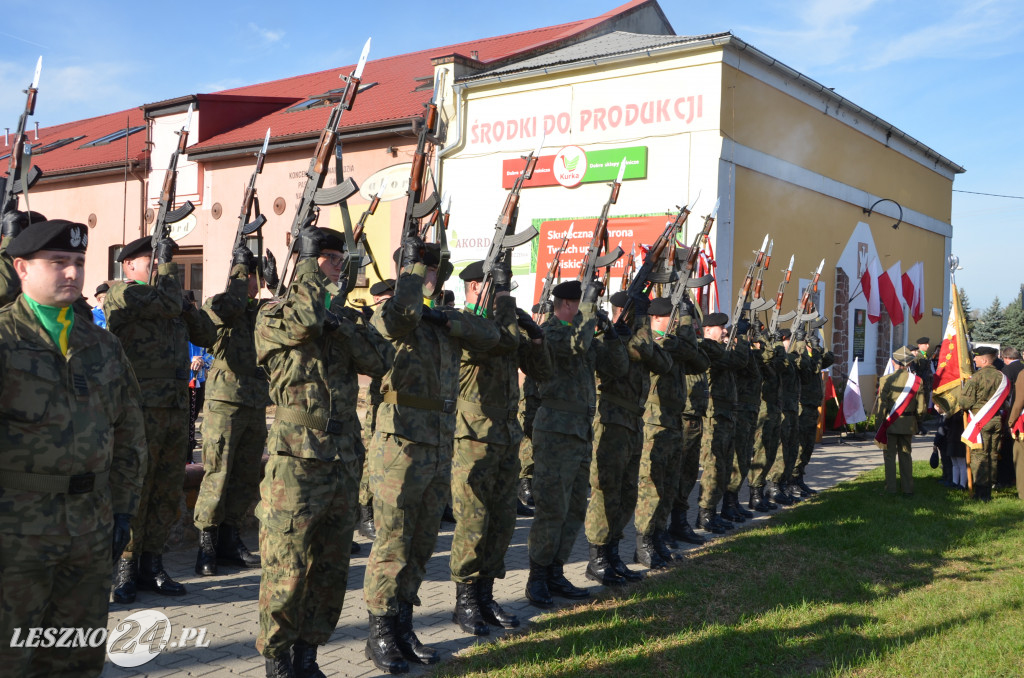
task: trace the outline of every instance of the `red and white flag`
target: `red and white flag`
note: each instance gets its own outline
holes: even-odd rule
[[[919,323],[923,316],[924,300],[924,271],[923,262],[917,262],[906,272],[902,275],[902,290],[903,298],[907,303],[910,315],[913,317],[915,323]]]
[[[981,433],[982,429],[999,411],[1009,394],[1010,388],[1009,380],[1004,374],[1000,373],[1001,381],[999,388],[982,407],[977,415],[967,412],[968,421],[961,439],[970,449],[982,449]]]
[[[902,278],[900,262],[897,262],[878,278],[880,300],[887,310],[893,326],[901,324],[904,320],[902,305],[896,285],[902,286]]]
[[[881,270],[879,262],[877,258],[873,258],[866,267],[861,279],[861,285],[867,302],[867,314],[869,321],[873,324],[878,322],[881,314],[878,287],[878,280],[881,274]]]
[[[923,382],[919,376],[906,372],[905,375],[907,378],[902,390],[896,400],[893,407],[881,425],[875,437],[875,442],[884,450],[887,446],[887,430],[905,411],[912,400],[917,394]],[[899,376],[894,378],[898,380]]]
[[[859,380],[859,370],[857,357],[855,356],[851,370],[845,386],[842,409],[842,413],[846,424],[852,425],[861,422],[865,421],[867,417],[864,410]]]
[[[951,302],[949,318],[938,354],[938,363],[933,380],[932,401],[947,417],[959,411],[958,399],[962,385],[973,373],[968,344],[964,313],[956,285],[951,284]]]

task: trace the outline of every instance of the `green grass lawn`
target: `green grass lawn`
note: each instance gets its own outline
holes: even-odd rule
[[[477,647],[435,669],[434,676],[617,676],[623,678],[693,676],[793,676],[816,675],[957,677],[962,676],[1024,676],[1024,505],[1013,492],[995,493],[992,503],[979,503],[937,484],[937,473],[922,462],[915,464],[916,494],[911,499],[884,493],[881,468],[820,494],[815,499],[779,513],[764,527],[752,528],[697,551],[676,569],[586,604],[544,616],[524,631]]]

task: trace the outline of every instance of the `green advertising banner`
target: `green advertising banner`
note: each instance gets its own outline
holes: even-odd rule
[[[581,183],[606,182],[614,181],[617,177],[620,164],[625,156],[627,164],[624,179],[645,179],[647,175],[647,162],[648,148],[643,146],[587,151],[586,155],[588,167]]]

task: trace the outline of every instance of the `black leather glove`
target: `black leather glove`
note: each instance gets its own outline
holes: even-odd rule
[[[423,261],[423,257],[425,250],[425,246],[423,240],[414,234],[405,238],[402,242],[401,267],[410,266]]]
[[[544,338],[544,334],[542,329],[527,312],[517,307],[516,312],[518,326],[523,329],[531,340]]]
[[[548,300],[539,305],[539,314],[542,316],[547,315],[553,313],[553,302],[550,300]]]
[[[127,514],[119,513],[113,515],[112,548],[112,556],[113,562],[117,562],[127,545],[130,539],[130,530],[131,516]]]
[[[642,295],[636,295],[632,298],[636,316],[645,316],[648,314],[650,303],[651,303],[649,297]]]
[[[736,329],[737,331],[737,336],[745,336],[749,332],[751,327],[750,322],[745,318],[743,318],[738,321]]]
[[[173,256],[173,252],[175,244],[173,240],[165,237],[157,242],[155,253],[155,259],[154,265],[166,264],[171,262]]]
[[[597,327],[600,331],[605,332],[613,331],[613,325],[607,313],[602,308],[597,308],[595,312],[595,317],[597,321]]]
[[[680,304],[680,315],[688,316],[696,320],[697,316],[696,308],[688,296],[684,296]]]
[[[820,335],[818,332],[813,332],[810,338],[810,342],[813,348],[820,349],[822,348],[822,343]]]
[[[447,315],[442,311],[424,306],[422,314],[422,319],[427,322],[437,325],[447,325],[448,321]]]
[[[244,265],[250,273],[256,272],[257,261],[254,253],[247,247],[243,245],[234,249],[232,253],[232,267],[236,265]]]
[[[341,324],[341,319],[335,314],[329,310],[326,311],[323,327],[324,332],[332,332],[338,329]]]
[[[781,329],[777,329],[772,336],[773,340],[781,344],[784,340],[783,334]]]
[[[0,234],[5,239],[16,237],[23,229],[29,225],[30,221],[28,213],[16,209],[12,209],[4,213],[2,217],[2,228],[0,228]]]
[[[596,303],[597,299],[601,296],[604,290],[604,286],[602,282],[598,280],[592,280],[585,288],[582,297],[582,303]]]
[[[800,342],[804,341],[806,337],[806,332],[802,329],[798,329],[792,333],[792,338],[793,342]]]
[[[298,254],[298,262],[310,258],[318,258],[321,254],[323,242],[326,236],[309,221],[300,228],[298,233],[296,246]]]
[[[497,292],[506,292],[511,290],[511,283],[512,273],[509,267],[504,262],[499,262],[492,271],[492,277],[493,289]]]
[[[279,278],[277,270],[276,259],[270,250],[268,249],[264,258],[262,266],[264,279],[268,289],[276,289],[279,283]]]
[[[623,339],[628,338],[632,335],[632,331],[625,323],[620,320],[614,323],[613,329],[618,336]]]

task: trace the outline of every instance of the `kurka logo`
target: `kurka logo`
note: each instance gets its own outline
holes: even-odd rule
[[[577,146],[566,146],[559,150],[554,158],[552,172],[556,180],[560,185],[571,188],[581,184],[588,167],[586,154],[584,150]]]

